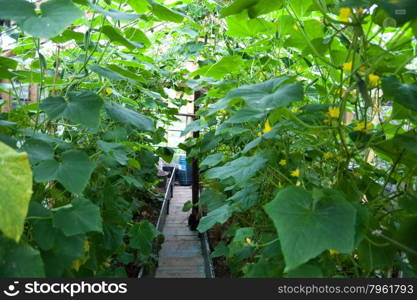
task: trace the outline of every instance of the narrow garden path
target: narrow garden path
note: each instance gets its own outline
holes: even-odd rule
[[[188,219],[189,213],[181,211],[185,202],[191,201],[192,193],[191,187],[179,186],[175,186],[170,205],[169,211],[163,231],[165,236],[165,240],[159,253],[159,264],[155,278],[205,278],[205,264],[202,252],[200,239],[196,231],[191,231],[188,227]]]

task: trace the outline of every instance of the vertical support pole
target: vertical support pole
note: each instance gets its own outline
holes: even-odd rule
[[[192,162],[192,202],[193,206],[191,215],[192,219],[198,222],[199,216],[199,210],[197,206],[196,205],[199,201],[200,187],[199,164],[198,158],[194,158]],[[198,106],[196,105],[196,101],[204,94],[200,91],[196,91],[194,95],[194,103],[193,101],[194,109],[194,118],[192,119],[196,120],[196,115],[198,110]],[[198,138],[200,135],[199,131],[195,131],[194,133],[193,131],[193,138]]]
[[[29,97],[29,102],[32,103],[38,102],[38,93],[39,93],[38,89],[38,85],[36,84],[31,83],[29,86],[29,92],[28,99]]]

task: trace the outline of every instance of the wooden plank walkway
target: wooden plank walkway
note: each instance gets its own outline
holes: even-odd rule
[[[171,199],[169,211],[163,231],[165,236],[165,240],[159,253],[159,262],[155,277],[158,278],[205,278],[205,264],[202,252],[201,243],[197,232],[190,231],[188,227],[188,220],[189,212],[183,212],[182,209],[185,202],[191,201],[192,195],[191,187],[181,186],[174,186],[173,199]]]

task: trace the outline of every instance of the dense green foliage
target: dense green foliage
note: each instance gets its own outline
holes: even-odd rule
[[[205,213],[197,230],[220,236],[211,257],[226,262],[232,277],[408,277],[416,275],[417,263],[417,133],[417,77],[416,64],[417,8],[412,0],[281,0],[190,1],[114,0],[49,0],[37,9],[30,2],[1,0],[0,19],[12,20],[16,25],[1,32],[16,41],[13,57],[0,57],[0,79],[8,80],[12,95],[18,99],[21,84],[39,84],[38,102],[15,106],[13,110],[0,114],[0,175],[6,174],[9,186],[0,188],[0,214],[9,216],[0,222],[0,276],[126,276],[125,265],[154,266],[155,260],[150,245],[160,235],[140,212],[152,205],[158,156],[166,157],[172,152],[159,146],[165,139],[164,125],[174,121],[179,107],[188,103],[181,98],[198,90],[204,94],[198,101],[198,120],[190,124],[183,134],[200,131],[199,138],[189,138],[181,146],[190,157],[200,160],[204,189],[199,202]],[[33,193],[29,202],[31,186],[28,156],[33,174]],[[182,95],[174,99],[167,95],[166,88]],[[3,84],[0,92],[8,92]]]
[[[183,146],[193,158],[201,158],[205,187],[200,203],[207,211],[198,228],[203,233],[211,228],[211,235],[222,237],[211,257],[224,257],[233,277],[325,276],[362,277],[368,276],[391,277],[415,276],[417,257],[416,232],[417,176],[417,145],[416,124],[417,110],[416,59],[417,10],[412,1],[336,1],[331,0],[289,1],[253,1],[237,0],[219,12],[227,24],[220,22],[213,30],[224,42],[192,76],[199,87],[208,91],[199,101],[201,118],[188,126],[188,131],[201,130],[199,139],[189,139]]]
[[[153,190],[157,181],[156,166],[160,152],[167,161],[173,152],[157,146],[164,141],[165,131],[163,126],[176,119],[174,115],[183,102],[174,99],[169,106],[163,87],[171,87],[169,72],[160,69],[158,61],[144,54],[151,49],[152,42],[142,30],[169,21],[183,21],[183,14],[152,1],[132,1],[132,8],[122,4],[128,1],[90,1],[50,0],[40,5],[39,12],[34,4],[24,0],[10,2],[1,0],[0,18],[17,24],[3,28],[2,37],[14,40],[11,57],[0,57],[0,78],[10,80],[3,82],[1,90],[16,99],[22,98],[24,84],[36,84],[38,88],[36,98],[42,101],[29,103],[14,100],[13,109],[0,114],[0,257],[0,277],[30,276],[135,276],[135,265],[152,269],[156,262],[151,249],[152,243],[159,235],[148,216],[159,212],[159,201]],[[7,107],[4,100],[0,105]]]

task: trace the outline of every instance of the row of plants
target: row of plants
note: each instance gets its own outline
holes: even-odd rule
[[[152,249],[153,240],[162,240],[162,236],[154,226],[160,207],[160,196],[154,192],[158,182],[156,166],[160,157],[167,161],[172,158],[173,150],[159,145],[165,143],[166,125],[176,120],[175,114],[183,103],[182,99],[170,99],[163,88],[172,88],[178,76],[169,69],[164,69],[166,63],[156,53],[161,43],[158,39],[165,33],[166,24],[175,24],[180,28],[198,26],[193,20],[187,18],[183,11],[170,8],[159,1],[145,0],[48,0],[41,4],[23,0],[0,0],[0,19],[10,21],[9,26],[1,27],[1,38],[13,41],[11,51],[0,57],[1,93],[14,99],[12,109],[4,109],[10,104],[4,98],[0,104],[0,166],[0,277],[70,277],[137,276],[140,267],[152,271],[157,261]],[[21,98],[26,85],[37,88],[36,100],[28,103]]]
[[[231,277],[415,277],[417,268],[417,133],[417,87],[416,58],[417,8],[411,0],[294,0],[290,1],[236,0],[227,4],[208,6],[213,19],[206,44],[200,53],[198,70],[190,74],[187,84],[206,93],[199,101],[199,119],[192,123],[184,133],[199,131],[199,138],[189,138],[181,147],[188,152],[188,157],[200,160],[204,188],[199,204],[206,211],[197,228],[201,232],[208,232],[215,244],[212,255],[219,269],[226,267]]]

